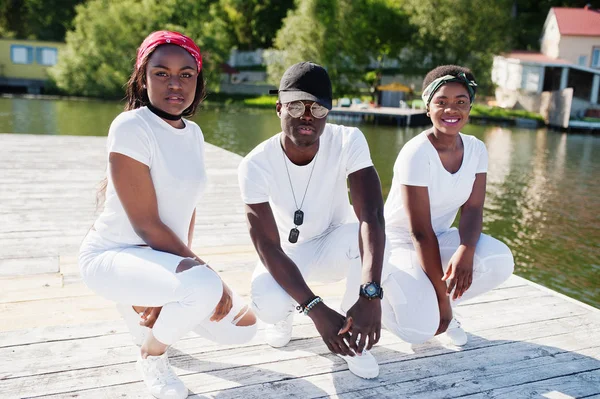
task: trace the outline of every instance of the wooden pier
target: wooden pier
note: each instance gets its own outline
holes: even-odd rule
[[[331,118],[337,121],[348,122],[369,121],[378,124],[389,124],[399,126],[425,126],[431,124],[430,120],[426,115],[426,111],[422,110],[405,108],[383,107],[373,107],[363,108],[354,106],[352,107],[334,107],[330,112]]]
[[[363,380],[350,373],[344,361],[330,354],[308,318],[296,316],[292,343],[279,350],[265,345],[263,325],[250,343],[233,346],[218,345],[191,334],[169,349],[173,365],[195,398],[429,398],[600,398],[600,311],[514,276],[503,286],[455,309],[470,338],[468,344],[460,349],[436,338],[422,345],[409,345],[384,330],[380,344],[372,351],[382,365],[379,379]],[[137,352],[113,304],[93,294],[81,282],[76,264],[77,246],[94,220],[94,191],[106,168],[105,138],[0,134],[0,398],[149,398],[134,365]],[[257,258],[247,234],[236,176],[239,156],[210,145],[206,148],[210,186],[198,209],[194,249],[219,271],[228,284],[247,298],[251,273]],[[314,288],[329,304],[339,301],[344,285],[340,283]]]

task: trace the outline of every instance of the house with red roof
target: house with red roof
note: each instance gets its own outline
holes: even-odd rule
[[[587,6],[583,8],[576,8],[556,7],[551,9],[546,20],[541,40],[541,53],[553,59],[561,59],[582,66],[600,69],[600,11]]]
[[[588,6],[581,8],[554,7],[550,9],[543,28],[540,43],[541,52],[522,51],[517,50],[494,57],[492,80],[497,85],[496,98],[498,105],[507,108],[521,108],[536,112],[548,106],[543,93],[561,92],[568,88],[572,89],[572,99],[566,102],[570,105],[569,115],[571,119],[595,113],[599,109],[600,69],[600,10]],[[570,91],[560,94],[563,98],[571,96]]]

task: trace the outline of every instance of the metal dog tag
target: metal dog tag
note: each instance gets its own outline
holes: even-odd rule
[[[298,240],[299,234],[299,230],[296,228],[294,228],[290,230],[290,233],[288,238],[289,242],[294,243],[296,243]]]
[[[299,210],[296,210],[294,214],[294,224],[297,226],[299,226],[303,224],[303,219],[304,215],[303,211]]]

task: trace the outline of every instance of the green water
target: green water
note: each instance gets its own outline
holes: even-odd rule
[[[594,306],[600,309],[600,183],[600,137],[560,133],[541,129],[537,131],[489,126],[468,125],[463,132],[474,135],[486,142],[489,154],[489,165],[487,195],[484,217],[484,231],[507,243],[515,255],[517,274]],[[112,102],[49,100],[38,100],[19,98],[0,98],[0,132],[73,135],[106,135],[110,122],[122,110],[122,105]],[[199,112],[195,120],[202,128],[208,142],[243,155],[249,152],[255,145],[279,131],[279,120],[272,111],[251,109],[206,107]],[[374,162],[382,181],[384,196],[388,193],[391,182],[393,164],[400,148],[421,130],[375,125],[360,125],[368,140]],[[343,124],[354,125],[356,121],[346,120]]]

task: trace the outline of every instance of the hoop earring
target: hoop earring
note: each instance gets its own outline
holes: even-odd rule
[[[428,111],[426,114],[427,117],[430,117],[430,113]]]

